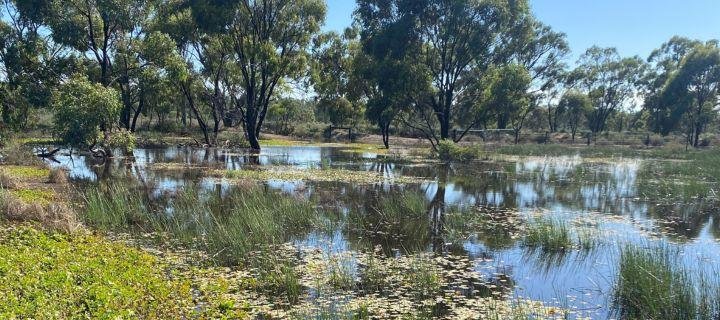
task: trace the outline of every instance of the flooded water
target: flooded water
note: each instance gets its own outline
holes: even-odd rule
[[[638,188],[643,184],[641,170],[654,164],[637,159],[590,160],[574,157],[505,159],[461,165],[429,163],[395,163],[380,159],[378,154],[355,152],[341,147],[265,147],[258,156],[239,150],[176,148],[135,150],[132,157],[101,163],[81,155],[63,155],[52,165],[67,167],[73,180],[79,183],[109,180],[121,176],[135,176],[156,192],[174,191],[187,184],[195,184],[207,189],[224,191],[234,188],[233,182],[208,175],[213,170],[240,170],[265,166],[293,167],[301,170],[325,167],[376,172],[388,177],[400,176],[417,178],[417,183],[395,184],[391,179],[377,183],[328,182],[268,180],[264,183],[270,188],[316,198],[323,205],[344,209],[346,213],[332,230],[316,230],[295,238],[292,243],[300,249],[314,248],[330,253],[378,250],[389,256],[424,252],[465,257],[472,261],[472,267],[489,281],[494,281],[512,290],[516,296],[560,304],[598,318],[610,316],[610,294],[616,278],[620,243],[632,243],[643,246],[660,241],[672,243],[680,248],[683,261],[691,268],[714,268],[720,265],[720,224],[715,203],[698,201],[678,202],[647,198]],[[561,220],[575,227],[596,230],[602,243],[597,249],[587,251],[575,250],[557,254],[549,254],[528,249],[520,241],[522,236],[512,224],[540,216]],[[425,219],[404,222],[399,226],[369,226],[354,223],[350,208],[366,208],[372,203],[408,190],[424,195],[428,209]],[[448,208],[471,207],[492,217],[497,223],[492,227],[477,225],[453,216]]]

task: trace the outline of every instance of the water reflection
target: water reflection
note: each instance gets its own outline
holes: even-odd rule
[[[360,184],[337,182],[267,181],[267,188],[314,198],[337,216],[326,217],[326,227],[296,235],[293,240],[297,246],[319,248],[326,252],[371,251],[377,248],[386,256],[423,252],[466,257],[473,261],[474,269],[484,275],[487,282],[514,289],[521,295],[537,299],[571,296],[574,302],[607,314],[604,308],[614,272],[616,251],[546,253],[530,251],[518,244],[523,216],[534,214],[548,215],[569,221],[597,218],[596,226],[612,231],[608,241],[645,241],[650,237],[661,237],[692,247],[709,260],[718,261],[720,226],[715,203],[703,202],[670,204],[639,199],[638,192],[639,174],[645,164],[639,160],[607,162],[588,162],[578,157],[530,158],[512,161],[491,161],[460,165],[391,163],[376,160],[376,155],[360,154],[337,148],[303,146],[299,147],[267,147],[258,155],[241,150],[176,148],[134,150],[133,157],[99,162],[89,156],[73,153],[58,157],[51,165],[69,167],[71,178],[80,183],[131,177],[138,180],[151,197],[160,199],[188,184],[195,184],[221,197],[233,189],[233,185],[208,176],[210,170],[241,170],[248,167],[281,165],[308,168],[328,166],[350,170],[379,172],[387,177],[400,176],[420,177],[432,182],[400,185],[390,183]],[[392,216],[385,215],[382,206],[409,195],[422,209],[423,215],[413,215],[405,212]]]

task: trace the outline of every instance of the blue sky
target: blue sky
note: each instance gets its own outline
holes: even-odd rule
[[[595,44],[607,47],[617,47],[621,54],[626,56],[639,55],[644,58],[653,50],[674,35],[678,35],[704,40],[720,38],[720,0],[530,0],[533,11],[538,18],[558,31],[566,33],[573,52],[571,57],[573,61],[589,47]],[[328,0],[328,14],[325,30],[341,30],[350,25],[355,4],[355,0]]]

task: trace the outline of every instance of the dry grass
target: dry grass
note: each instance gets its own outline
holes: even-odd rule
[[[56,169],[51,169],[48,178],[50,183],[56,184],[63,185],[67,184],[69,180],[68,172],[64,169],[60,168],[54,168]]]
[[[24,183],[21,182],[18,178],[11,175],[1,170],[0,171],[0,188],[13,189],[21,189],[25,187]]]
[[[44,166],[16,166],[0,166],[0,218],[15,222],[34,222],[46,229],[68,232],[78,229],[80,225],[74,212],[64,198],[64,191],[68,186],[68,173],[62,169],[49,170]]]
[[[40,166],[44,165],[43,161],[34,154],[31,148],[18,142],[11,142],[0,151],[2,163],[6,165],[19,165]]]
[[[8,192],[0,190],[0,213],[5,219],[16,222],[36,222],[45,228],[67,232],[71,232],[79,229],[80,225],[73,210],[67,205],[63,203],[48,203],[44,205],[38,202],[27,203]]]

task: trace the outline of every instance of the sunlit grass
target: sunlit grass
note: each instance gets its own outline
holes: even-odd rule
[[[5,166],[0,168],[0,172],[16,177],[21,178],[27,178],[32,179],[45,178],[49,176],[50,171],[49,169],[27,166]]]
[[[22,201],[29,204],[36,203],[42,205],[46,205],[50,203],[55,198],[55,194],[51,191],[47,190],[29,189],[22,189],[18,190],[11,190],[8,192]]]
[[[718,279],[717,274],[710,274],[702,275],[703,281],[712,285],[700,286],[690,274],[689,270],[680,263],[678,249],[667,245],[647,248],[628,245],[621,250],[617,282],[613,292],[613,306],[617,315],[625,319],[714,319],[719,316]]]

